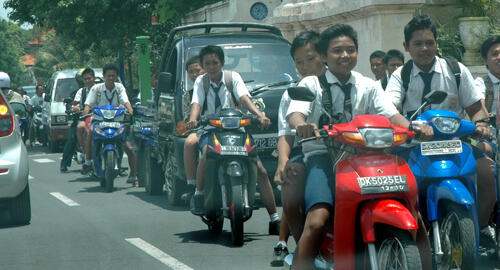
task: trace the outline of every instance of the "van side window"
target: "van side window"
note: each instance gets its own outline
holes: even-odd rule
[[[171,53],[169,57],[169,60],[167,66],[167,72],[171,73],[173,78],[175,78],[175,80],[171,83],[174,84],[170,87],[175,87],[177,79],[177,58],[178,54],[177,52],[177,48],[174,48]],[[174,90],[175,92],[175,89]]]

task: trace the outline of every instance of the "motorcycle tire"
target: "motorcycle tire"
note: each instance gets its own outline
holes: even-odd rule
[[[183,184],[187,181],[183,181],[176,176],[176,167],[173,161],[170,152],[167,157],[167,162],[164,175],[165,179],[165,188],[167,196],[167,203],[172,206],[177,206],[183,204],[181,197],[182,193],[185,189],[186,184]],[[189,205],[189,202],[183,202],[186,203]]]
[[[114,188],[114,177],[115,173],[116,157],[115,152],[111,151],[107,151],[105,154],[105,158],[104,162],[105,166],[105,191],[108,193],[112,192]]]
[[[391,227],[384,228],[384,229],[382,238],[377,245],[377,262],[379,270],[397,269],[412,270],[422,269],[421,258],[415,240],[411,237],[410,232]]]
[[[454,268],[463,269],[474,269],[476,257],[476,242],[474,225],[470,213],[462,206],[452,203],[446,203],[443,208],[444,218],[441,220],[439,228],[442,249],[444,254],[437,267],[437,269],[450,269]],[[461,257],[458,261],[454,259],[461,254]]]
[[[145,172],[146,172],[145,165],[145,147],[146,145],[141,141],[140,140],[138,144],[139,144],[138,147],[139,150],[137,154],[138,162],[137,175],[139,183],[139,186],[146,187],[146,186],[145,183],[146,182],[145,177],[146,177]],[[147,188],[146,188],[146,192],[147,192]]]
[[[231,231],[232,241],[235,246],[243,246],[244,228],[244,206],[242,184],[237,185],[232,185],[231,193],[232,197],[232,201],[230,206],[230,210],[231,216],[230,214]]]

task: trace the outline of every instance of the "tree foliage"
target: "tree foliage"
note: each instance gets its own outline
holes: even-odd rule
[[[22,29],[17,25],[1,19],[0,20],[0,70],[8,73],[14,85],[20,84],[24,67],[20,60],[24,53],[24,46],[30,38],[28,31]]]

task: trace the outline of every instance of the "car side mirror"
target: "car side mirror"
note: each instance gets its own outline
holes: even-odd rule
[[[50,102],[51,100],[51,95],[49,94],[45,94],[44,99],[45,102]]]
[[[315,100],[316,96],[309,88],[305,87],[291,87],[287,89],[288,93],[288,94],[292,100],[305,101],[306,101],[310,102]]]
[[[173,77],[174,76],[170,73],[166,72],[161,72],[158,77],[158,88],[161,93],[167,93],[172,92],[171,85]]]
[[[64,98],[63,102],[67,104],[72,103],[73,100],[71,98],[67,97],[68,98]]]
[[[430,104],[441,104],[447,96],[447,93],[443,91],[432,91],[424,97],[424,101],[426,101]]]

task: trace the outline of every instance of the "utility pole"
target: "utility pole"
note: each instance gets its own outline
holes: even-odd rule
[[[149,36],[136,36],[136,41],[138,53],[138,65],[140,89],[141,97],[141,105],[147,105],[147,101],[152,99],[152,95],[150,63],[150,45]]]

